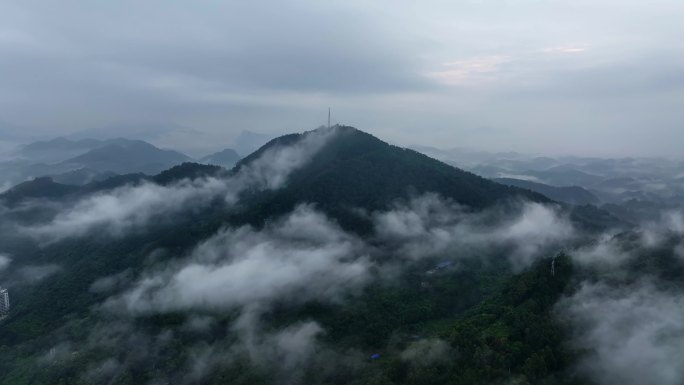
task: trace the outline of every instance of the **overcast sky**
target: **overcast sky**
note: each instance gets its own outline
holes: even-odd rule
[[[88,128],[109,127],[113,135],[134,135],[145,126],[158,131],[170,126],[170,132],[160,136],[163,146],[208,147],[229,143],[242,129],[275,134],[314,128],[327,120],[327,107],[332,106],[334,122],[353,125],[393,143],[558,154],[679,156],[684,139],[684,9],[683,0],[470,0],[430,1],[317,0],[185,1],[0,0],[0,133],[6,141],[71,134]]]

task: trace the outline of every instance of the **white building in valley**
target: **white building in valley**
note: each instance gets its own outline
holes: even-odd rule
[[[0,317],[8,314],[10,309],[10,305],[8,289],[0,287]]]

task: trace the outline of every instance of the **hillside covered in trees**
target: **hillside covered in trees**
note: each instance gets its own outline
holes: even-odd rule
[[[630,332],[652,324],[644,338],[680,330],[655,318],[634,319],[619,310],[625,302],[652,314],[678,303],[676,294],[684,289],[684,266],[680,257],[683,232],[676,214],[646,228],[626,223],[593,206],[568,206],[528,190],[499,184],[445,164],[414,151],[393,146],[352,127],[339,126],[276,138],[229,169],[186,162],[154,176],[131,174],[73,187],[42,178],[24,183],[1,195],[0,280],[12,292],[12,312],[0,324],[0,384],[150,384],[175,383],[288,384],[603,384],[606,373],[626,373],[636,361],[612,359],[616,352],[630,348]],[[657,369],[668,359],[655,349],[642,356]],[[625,322],[626,327],[611,334],[602,333],[611,322]],[[644,302],[638,293],[656,293],[660,302]],[[675,336],[666,347],[676,350],[681,340]],[[608,316],[595,309],[614,309]]]

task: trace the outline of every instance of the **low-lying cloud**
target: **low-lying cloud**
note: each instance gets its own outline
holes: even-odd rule
[[[305,133],[299,140],[288,144],[277,143],[270,148],[253,161],[241,167],[236,176],[229,181],[229,185],[232,186],[233,195],[226,196],[229,201],[234,201],[238,198],[238,194],[246,190],[274,190],[283,186],[291,173],[304,165],[339,132],[336,126],[332,128],[323,128]]]
[[[400,356],[402,360],[412,365],[427,366],[448,360],[452,349],[448,343],[440,339],[434,338],[429,339],[422,339],[412,343],[403,351],[402,351]]]
[[[248,226],[224,229],[195,247],[188,255],[162,266],[153,267],[132,282],[127,272],[97,280],[90,289],[96,292],[109,292],[126,284],[125,288],[105,302],[100,310],[119,319],[112,328],[104,324],[95,326],[88,341],[92,349],[112,349],[119,351],[118,345],[127,346],[131,344],[130,336],[135,335],[144,342],[144,357],[137,359],[126,356],[125,362],[118,353],[91,368],[85,376],[90,380],[111,378],[121,370],[152,360],[163,344],[155,342],[159,337],[144,334],[134,326],[137,319],[152,314],[175,312],[189,314],[187,320],[174,333],[207,333],[217,325],[213,315],[234,314],[236,318],[229,321],[227,331],[232,337],[210,343],[201,342],[186,349],[184,382],[197,383],[218,368],[225,367],[246,358],[253,364],[294,380],[309,358],[319,350],[319,339],[325,332],[322,326],[313,320],[300,321],[274,328],[263,320],[263,315],[279,305],[299,305],[311,300],[338,304],[371,282],[373,265],[366,253],[366,245],[358,238],[342,230],[337,224],[309,205],[300,205],[289,214],[258,229]]]
[[[9,256],[2,254],[0,254],[0,272],[1,272],[7,268],[10,264],[12,261],[12,260]]]
[[[18,276],[25,282],[30,284],[34,284],[43,280],[61,271],[62,267],[58,265],[54,264],[45,264],[41,265],[28,265],[17,269]]]
[[[459,206],[432,194],[426,194],[388,211],[375,213],[372,217],[375,225],[376,237],[372,245],[345,231],[312,205],[300,204],[289,214],[258,229],[250,226],[224,229],[200,244],[186,257],[176,261],[161,270],[152,270],[138,279],[131,289],[115,300],[110,301],[109,306],[122,306],[131,314],[141,314],[193,310],[219,310],[267,308],[277,302],[303,303],[310,300],[339,301],[347,294],[362,287],[372,279],[371,268],[380,266],[369,257],[375,253],[401,257],[386,263],[392,264],[432,257],[447,257],[466,258],[499,251],[517,268],[526,266],[561,242],[574,236],[572,225],[564,219],[556,208],[534,203],[523,203],[509,215],[497,210],[481,213],[471,213]]]
[[[588,277],[572,295],[560,301],[556,306],[556,313],[568,326],[573,336],[571,343],[581,354],[576,368],[579,373],[601,384],[616,384],[625,385],[651,383],[670,385],[684,383],[684,365],[679,357],[684,348],[684,293],[678,283],[669,280],[673,277],[662,269],[681,271],[682,255],[684,224],[681,212],[672,211],[663,214],[660,220],[646,223],[628,232],[602,234],[592,242],[571,251],[572,257]],[[658,278],[661,274],[669,276]]]
[[[119,300],[128,311],[134,313],[165,312],[195,309],[229,309],[265,306],[276,301],[288,301],[300,303],[310,300],[341,300],[347,291],[360,287],[369,280],[369,271],[370,264],[361,241],[343,231],[333,222],[307,205],[301,205],[286,217],[268,225],[260,230],[247,226],[235,229],[225,229],[199,245],[186,260],[161,272],[155,271],[144,276]]]
[[[83,236],[97,230],[109,236],[122,236],[134,229],[143,229],[154,217],[167,216],[189,209],[200,210],[218,198],[223,198],[228,205],[237,203],[241,194],[247,191],[278,189],[284,185],[290,173],[303,166],[336,134],[337,130],[333,128],[306,132],[299,140],[289,144],[274,144],[256,159],[240,168],[236,174],[223,178],[203,178],[192,180],[183,180],[167,186],[148,182],[133,186],[128,185],[103,193],[88,196],[71,207],[64,208],[48,223],[22,229],[27,233],[47,242],[73,237]]]
[[[277,362],[282,369],[291,370],[303,366],[304,360],[308,359],[314,352],[316,348],[316,339],[324,333],[323,329],[317,322],[307,321],[288,326],[275,332],[266,332],[259,327],[260,323],[251,314],[243,315],[232,327],[239,337],[239,347],[247,352],[252,362],[259,364],[272,364]]]
[[[572,250],[573,259],[581,265],[598,271],[619,270],[628,262],[633,260],[641,255],[650,253],[662,247],[668,247],[669,242],[679,242],[671,249],[677,256],[684,245],[682,238],[684,234],[684,218],[681,211],[669,211],[662,214],[660,220],[647,222],[632,230],[616,232],[611,230],[597,236],[591,241]]]
[[[508,249],[505,253],[515,268],[524,268],[545,252],[553,251],[554,246],[558,248],[565,242],[572,239],[577,233],[570,222],[557,207],[529,202],[521,202],[511,211],[497,207],[479,212],[473,212],[464,207],[433,194],[425,194],[406,203],[396,205],[392,211],[376,213],[374,217],[375,229],[380,240],[396,247],[396,252],[405,258],[410,259],[439,256],[483,256],[495,250]]]
[[[558,303],[557,310],[560,316],[571,322],[575,331],[573,344],[586,352],[580,359],[578,369],[584,374],[602,384],[611,385],[653,384],[676,385],[684,383],[684,362],[681,358],[681,353],[684,349],[684,297],[681,292],[672,292],[658,288],[653,282],[638,282],[624,287],[612,287],[601,283],[593,284],[585,283],[576,294]]]
[[[375,235],[366,241],[346,231],[312,205],[301,204],[288,214],[268,222],[261,229],[250,226],[222,229],[198,245],[186,255],[149,269],[133,280],[127,273],[98,280],[90,289],[99,292],[117,291],[100,309],[131,321],[153,314],[176,313],[192,314],[179,330],[186,333],[206,333],[217,326],[215,315],[232,314],[228,327],[230,339],[188,347],[187,382],[198,381],[216,369],[246,358],[255,365],[263,365],[296,382],[301,370],[309,366],[311,357],[323,352],[332,357],[339,353],[327,350],[319,338],[327,332],[316,320],[302,320],[275,328],[267,323],[265,315],[284,304],[289,308],[312,301],[339,304],[358,294],[369,284],[387,278],[386,274],[422,258],[453,256],[466,258],[501,250],[515,266],[529,263],[557,242],[573,236],[573,229],[555,207],[521,203],[510,212],[500,209],[482,213],[475,213],[433,194],[428,194],[369,216],[375,227]],[[448,345],[441,340],[426,340],[410,345],[402,354],[402,359],[423,365],[439,362],[449,351]],[[523,260],[518,256],[530,252],[529,259]],[[363,356],[353,353],[354,361]],[[375,258],[380,255],[398,258]]]
[[[187,208],[190,202],[197,208],[203,207],[220,192],[224,190],[224,183],[215,177],[191,181],[185,180],[170,186],[163,186],[152,183],[144,183],[138,186],[125,186],[109,192],[88,197],[78,203],[73,207],[61,212],[48,224],[31,227],[26,229],[29,233],[45,240],[57,240],[65,238],[82,236],[96,229],[101,229],[106,234],[113,236],[122,236],[129,230],[144,227],[153,216],[162,214],[167,215]]]

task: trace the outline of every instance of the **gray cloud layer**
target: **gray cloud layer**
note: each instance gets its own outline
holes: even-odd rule
[[[413,199],[407,204],[399,204],[394,210],[375,214],[375,227],[379,238],[387,243],[396,245],[398,254],[410,259],[421,258],[428,256],[445,256],[482,257],[496,250],[500,253],[502,248],[508,249],[507,256],[518,269],[524,268],[545,252],[558,251],[562,245],[575,237],[576,232],[569,220],[556,207],[534,203],[522,203],[510,213],[498,207],[476,213],[433,194],[427,194]]]
[[[2,254],[0,254],[0,272],[1,272],[9,266],[12,261],[12,260],[9,256]]]
[[[660,247],[673,238],[677,238],[679,243],[672,251],[677,254],[684,244],[681,238],[684,234],[684,214],[680,211],[668,211],[661,213],[661,220],[643,223],[635,230],[630,239],[626,239],[612,230],[594,237],[593,241],[578,247],[572,251],[573,259],[580,264],[597,271],[621,273],[626,263],[639,257],[645,253],[650,253]]]
[[[142,278],[121,300],[128,311],[135,313],[162,312],[192,309],[228,309],[243,308],[249,311],[258,311],[276,301],[285,300],[300,303],[314,299],[325,300],[339,300],[346,292],[367,282],[369,262],[365,257],[361,242],[346,233],[321,214],[316,212],[309,206],[300,206],[287,217],[260,230],[244,227],[233,230],[225,230],[199,245],[182,264]]]
[[[197,130],[204,135],[168,135],[163,144],[183,147],[188,138],[216,147],[245,128],[276,133],[317,126],[325,120],[325,108],[333,106],[334,118],[404,144],[467,145],[493,149],[609,155],[640,154],[679,156],[681,107],[684,83],[680,80],[683,64],[680,18],[684,5],[675,0],[635,1],[598,0],[560,1],[541,8],[537,1],[495,2],[400,1],[389,4],[348,1],[321,2],[309,0],[247,2],[221,1],[138,2],[129,0],[106,4],[74,0],[57,3],[30,0],[21,2],[3,1],[0,19],[0,70],[4,75],[0,81],[0,118],[14,123],[0,126],[0,141],[13,141],[17,136],[54,135],[121,122],[150,122],[165,116],[168,126],[179,124]]]
[[[133,324],[141,316],[171,312],[188,314],[187,322],[176,332],[205,333],[215,327],[214,315],[235,314],[229,325],[229,331],[234,338],[209,344],[203,343],[188,347],[186,381],[198,381],[216,369],[247,358],[251,363],[282,372],[278,375],[295,382],[301,370],[321,360],[354,367],[361,353],[329,351],[318,339],[326,332],[315,320],[306,320],[278,328],[266,327],[263,315],[282,305],[293,306],[311,301],[339,304],[356,295],[371,282],[394,277],[393,273],[420,258],[476,258],[498,250],[500,258],[508,258],[518,269],[553,250],[554,243],[574,235],[571,225],[552,207],[521,203],[510,212],[499,210],[477,214],[432,194],[426,194],[372,215],[376,236],[366,241],[341,229],[335,222],[310,205],[303,204],[285,216],[267,223],[263,228],[244,227],[223,229],[198,245],[189,254],[150,267],[135,278],[130,271],[97,280],[90,289],[112,295],[99,309],[121,320],[120,328],[94,328],[90,343],[94,348],[103,349],[109,345],[126,346],[132,336],[140,333]],[[440,360],[449,349],[442,340],[426,340],[411,344],[402,354],[402,358],[416,365],[429,365]],[[92,368],[87,378],[104,379],[139,362],[129,357],[124,363],[114,356]],[[145,359],[150,359],[163,345],[158,336],[138,336],[146,342]],[[534,241],[531,234],[548,234],[558,232],[556,236],[545,235]],[[379,255],[393,255],[388,261]],[[526,258],[520,258],[526,252],[532,253]]]
[[[574,296],[559,303],[557,309],[562,316],[569,318],[575,327],[576,335],[574,342],[580,348],[587,349],[587,354],[581,359],[580,370],[597,380],[601,384],[611,385],[616,384],[632,385],[650,383],[669,385],[681,384],[684,380],[684,363],[681,359],[681,353],[684,349],[684,297],[681,293],[664,291],[648,281],[621,288],[615,288],[600,284],[585,284]]]
[[[371,279],[370,268],[378,265],[368,257],[380,253],[394,256],[390,264],[413,261],[423,258],[483,258],[494,253],[509,260],[516,269],[522,269],[541,256],[554,255],[563,242],[576,236],[572,225],[560,215],[556,208],[539,204],[525,203],[510,213],[494,210],[482,213],[467,213],[462,207],[428,193],[390,211],[375,213],[374,218],[376,238],[372,246],[349,233],[309,205],[300,205],[293,212],[261,229],[255,229],[249,226],[223,230],[197,246],[190,255],[161,270],[154,270],[140,278],[131,290],[108,306],[123,306],[128,312],[141,314],[195,309],[216,310],[242,309],[247,313],[258,312],[279,301],[300,303],[312,300],[339,301],[347,294],[365,285]]]
[[[555,310],[560,319],[566,322],[572,332],[572,345],[581,352],[577,371],[600,384],[641,384],[645,383],[680,384],[684,381],[684,367],[679,356],[684,346],[684,314],[683,310],[684,293],[670,282],[649,276],[648,260],[657,260],[658,256],[675,256],[655,263],[667,263],[669,268],[679,269],[684,261],[680,252],[684,243],[684,229],[681,211],[664,212],[660,221],[645,223],[633,232],[617,234],[604,234],[591,243],[570,251],[576,263],[583,268],[590,278],[584,281],[576,292],[556,304]]]

